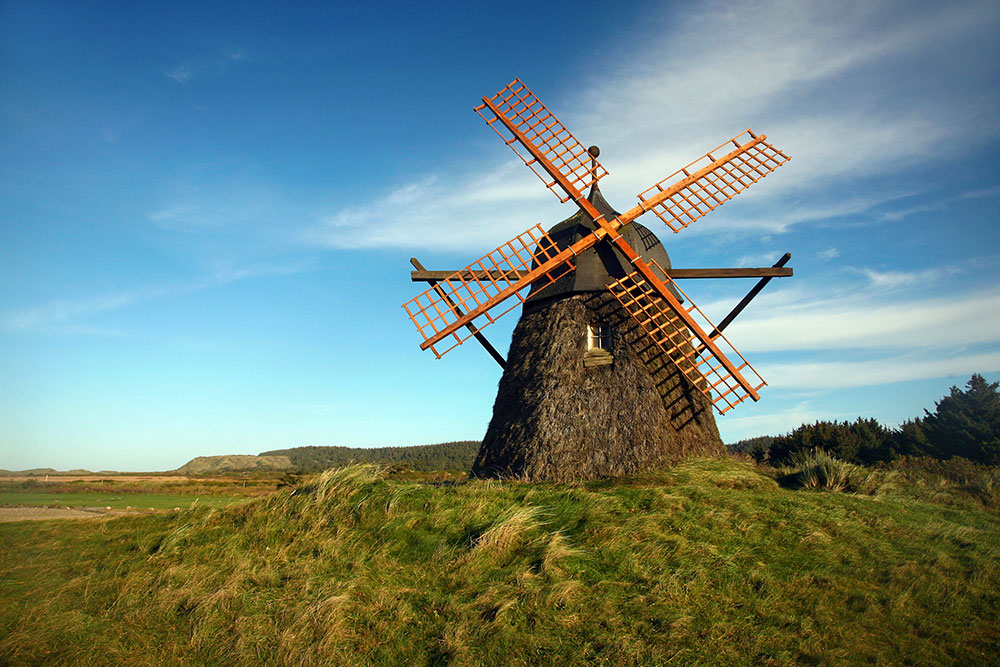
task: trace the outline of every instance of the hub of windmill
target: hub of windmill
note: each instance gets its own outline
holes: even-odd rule
[[[535,226],[460,271],[426,271],[415,258],[412,280],[429,282],[429,289],[403,306],[424,339],[420,346],[440,356],[474,336],[503,368],[492,418],[472,470],[475,476],[563,481],[636,474],[694,455],[720,455],[724,452],[712,410],[723,414],[748,398],[756,401],[765,382],[721,333],[773,277],[792,276],[787,254],[770,268],[674,269],[659,238],[635,219],[650,211],[677,233],[785,163],[789,158],[748,129],[637,195],[640,203],[621,214],[604,199],[597,182],[608,173],[597,159],[601,151],[596,145],[585,149],[519,79],[488,98],[475,110],[564,203],[572,201],[579,211],[547,230]],[[753,278],[759,281],[716,327],[674,282],[682,278]],[[505,360],[486,339],[481,329],[519,305],[524,305]]]

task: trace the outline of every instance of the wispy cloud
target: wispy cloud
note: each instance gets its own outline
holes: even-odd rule
[[[240,63],[244,63],[250,60],[248,53],[243,49],[229,49],[215,55],[189,59],[175,64],[165,70],[164,75],[180,84],[186,84],[195,79],[207,75],[217,75]]]
[[[837,414],[818,407],[810,401],[803,401],[783,410],[746,416],[727,416],[724,422],[726,432],[729,436],[729,441],[733,441],[762,434],[778,434],[789,431],[789,425],[796,425],[821,419],[828,419],[837,418]]]
[[[960,196],[964,199],[972,199],[995,198],[1000,197],[1000,185],[992,187],[968,192]]]
[[[986,290],[958,296],[919,298],[880,295],[877,291],[867,294],[863,291],[825,296],[818,290],[801,290],[789,299],[785,290],[758,298],[754,305],[754,315],[743,315],[725,333],[744,352],[808,350],[832,350],[951,349],[1000,341],[1000,291]]]
[[[818,221],[865,213],[919,193],[893,186],[874,188],[849,196],[828,194],[833,186],[890,178],[895,173],[934,161],[954,159],[971,146],[1000,137],[1000,94],[990,86],[969,85],[959,90],[948,89],[952,76],[925,77],[927,67],[947,61],[966,39],[1000,23],[1000,6],[986,1],[943,5],[910,3],[906,11],[864,2],[807,3],[772,0],[754,3],[713,2],[684,18],[665,14],[654,40],[644,39],[634,53],[618,52],[611,65],[595,68],[588,84],[561,91],[537,91],[585,144],[600,142],[612,176],[601,182],[611,201],[627,207],[632,195],[748,125],[772,133],[771,140],[794,157],[790,164],[713,214],[711,220],[692,227],[686,235],[726,234],[734,231],[776,233]],[[374,200],[330,212],[321,224],[303,236],[314,243],[336,247],[420,246],[429,244],[485,251],[540,220],[559,220],[559,210],[538,204],[549,195],[518,162],[500,163],[486,156],[479,174],[456,174],[444,165],[438,179],[397,186]],[[884,221],[948,205],[940,201],[879,214]],[[412,192],[420,207],[394,204],[402,192]],[[890,86],[871,86],[871,78],[891,69]],[[963,65],[961,76],[975,76]]]
[[[840,256],[840,252],[838,248],[832,247],[825,250],[821,251],[817,253],[817,257],[822,260],[827,261],[834,259]]]
[[[195,71],[189,64],[176,64],[165,71],[164,74],[169,78],[179,83],[184,84],[195,78]]]
[[[0,330],[11,332],[48,332],[91,335],[123,335],[122,331],[81,323],[81,320],[142,303],[216,287],[252,278],[298,273],[309,269],[309,264],[299,262],[285,264],[242,267],[222,266],[200,278],[176,285],[149,285],[133,289],[93,296],[71,299],[57,299],[41,304],[0,313]]]
[[[961,269],[954,267],[945,267],[914,271],[881,271],[868,268],[867,269],[854,269],[867,278],[871,287],[880,291],[921,284],[926,285],[938,284],[940,280],[948,276],[961,273]]]
[[[509,162],[488,175],[467,180],[463,183],[446,183],[434,176],[400,186],[364,206],[341,209],[329,215],[318,225],[303,232],[302,237],[305,242],[335,248],[404,247],[452,250],[478,248],[484,253],[539,221],[527,215],[530,209],[536,215],[547,210],[550,220],[573,212],[558,207],[556,199],[539,183],[527,183],[514,174],[514,162]]]
[[[889,383],[953,376],[967,376],[972,374],[1000,371],[1000,352],[984,352],[982,353],[951,355],[944,357],[928,357],[921,355],[905,355],[861,361],[846,361],[812,362],[776,365],[768,369],[768,381],[784,388],[829,390],[879,385]]]
[[[143,288],[96,296],[76,299],[57,299],[41,305],[10,311],[0,315],[0,328],[9,331],[37,330],[74,320],[118,309],[138,302],[150,300],[167,294],[170,290],[160,287],[147,287]]]

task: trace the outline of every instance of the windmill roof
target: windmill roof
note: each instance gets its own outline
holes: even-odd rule
[[[610,241],[603,240],[574,258],[575,270],[567,273],[552,284],[540,291],[533,285],[526,302],[538,302],[559,296],[578,293],[602,291],[610,284],[635,270],[627,258]],[[669,256],[660,241],[652,231],[637,222],[633,222],[619,230],[625,241],[646,261],[654,260],[664,268],[671,268]],[[582,210],[548,230],[548,234],[560,249],[567,247],[595,231],[596,225]],[[608,219],[620,215],[605,199],[595,182],[587,199]],[[674,291],[675,296],[681,297]]]

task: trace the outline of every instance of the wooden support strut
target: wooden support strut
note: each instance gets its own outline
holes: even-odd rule
[[[480,331],[476,330],[470,321],[465,325],[476,339],[493,358],[499,364],[502,369],[506,369],[506,361],[503,357]],[[439,280],[431,278],[426,280],[435,290],[438,294],[448,302],[457,314],[461,315],[464,313],[445,292],[438,286]],[[414,256],[409,260],[417,271],[412,273],[422,272],[426,272],[425,268]]]
[[[724,329],[728,326],[763,289],[766,286],[773,276],[766,276],[761,279],[716,327],[710,335],[713,339],[719,336]],[[772,266],[775,268],[783,267],[791,258],[791,253],[786,253]],[[789,275],[791,275],[791,269],[789,268]]]
[[[663,269],[670,279],[763,278],[792,277],[793,269],[775,265],[774,267],[736,268]],[[529,272],[525,270],[513,271],[492,271],[472,270],[458,271],[451,270],[443,271],[425,270],[411,271],[411,282],[425,282],[453,280],[485,280],[502,281],[507,278],[520,279]]]

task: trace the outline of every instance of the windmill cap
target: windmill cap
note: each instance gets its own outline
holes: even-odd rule
[[[575,270],[568,272],[540,292],[533,286],[525,302],[536,302],[570,294],[601,291],[605,290],[607,285],[634,271],[632,264],[612,243],[602,240],[592,247],[579,253],[574,259]],[[667,270],[671,267],[669,256],[660,241],[652,231],[637,222],[632,222],[619,230],[626,242],[647,262],[653,260]],[[594,232],[596,225],[582,210],[550,228],[547,233],[561,250]],[[607,202],[596,183],[593,184],[587,200],[608,220],[621,215]],[[681,296],[671,287],[679,300]]]

